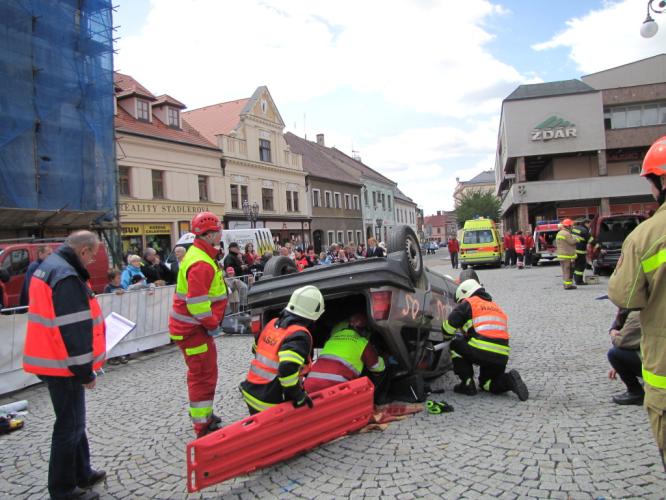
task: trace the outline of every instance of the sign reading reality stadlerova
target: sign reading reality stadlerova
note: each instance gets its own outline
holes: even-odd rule
[[[574,124],[559,117],[552,115],[534,128],[531,133],[531,141],[547,141],[555,139],[561,139],[573,137],[577,137],[577,131]]]

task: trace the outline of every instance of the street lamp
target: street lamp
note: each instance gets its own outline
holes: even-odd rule
[[[640,29],[641,35],[645,38],[652,38],[658,31],[658,25],[651,16],[651,12],[656,14],[660,14],[666,11],[666,0],[660,0],[657,4],[657,0],[648,0],[647,5],[647,16]]]
[[[242,204],[242,208],[246,218],[251,222],[251,228],[256,228],[256,221],[258,217],[259,210],[259,206],[255,201],[251,206],[248,200],[244,200]]]

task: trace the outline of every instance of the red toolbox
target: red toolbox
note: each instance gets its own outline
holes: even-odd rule
[[[367,425],[373,413],[374,386],[366,376],[358,379],[328,388],[310,395],[314,404],[313,408],[304,407],[294,408],[291,402],[286,402],[232,424],[187,444],[187,470],[188,492],[194,492],[229,479],[276,463],[362,428]]]

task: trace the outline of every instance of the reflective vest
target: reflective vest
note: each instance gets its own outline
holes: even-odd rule
[[[359,377],[363,369],[362,355],[368,344],[368,339],[361,336],[354,330],[349,328],[344,323],[343,327],[333,332],[321,351],[318,359],[328,359],[333,360],[342,364],[353,371]]]
[[[219,266],[204,250],[192,245],[188,250],[180,265],[178,275],[171,316],[175,320],[193,325],[199,325],[201,319],[212,316],[211,305],[215,302],[227,299],[227,290],[223,274]],[[189,269],[192,265],[202,261],[207,263],[214,269],[215,275],[212,281],[207,295],[188,297],[188,287],[187,274]],[[183,340],[178,336],[170,336],[177,340]]]
[[[247,381],[253,384],[267,384],[273,381],[278,375],[278,369],[280,362],[279,352],[284,341],[292,334],[299,331],[306,331],[312,341],[311,334],[303,325],[293,324],[285,328],[280,328],[276,327],[277,317],[269,322],[261,333],[257,343],[255,357],[252,361],[247,377]],[[310,368],[311,360],[309,356],[304,362],[303,367],[300,372],[300,376],[305,375]],[[295,358],[288,361],[295,362],[299,362]]]
[[[32,277],[29,292],[30,299],[28,312],[27,333],[24,347],[23,368],[28,373],[50,376],[73,377],[74,373],[69,369],[69,365],[79,365],[92,362],[92,370],[101,369],[106,356],[106,346],[104,320],[100,306],[91,291],[88,296],[89,310],[56,317],[53,301],[53,289],[60,280],[70,276],[78,276],[76,270],[64,259],[55,253],[44,261]],[[60,332],[60,327],[89,319],[92,319],[92,351],[75,356],[69,356]]]
[[[469,341],[469,345],[478,349],[494,353],[508,356],[510,351],[508,341],[510,337],[508,329],[508,318],[506,314],[499,305],[491,301],[487,301],[477,296],[473,296],[465,299],[470,305],[472,310],[472,319],[466,323],[463,329],[468,330],[473,327],[476,334]]]
[[[514,246],[516,253],[520,254],[524,254],[525,247],[523,242],[521,238],[522,237],[518,235],[514,236]]]

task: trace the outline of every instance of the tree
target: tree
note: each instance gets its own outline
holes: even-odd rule
[[[465,221],[479,217],[489,218],[499,223],[500,215],[500,200],[492,192],[484,191],[472,191],[464,193],[461,197],[460,202],[454,211],[456,216],[458,226],[463,228]]]

